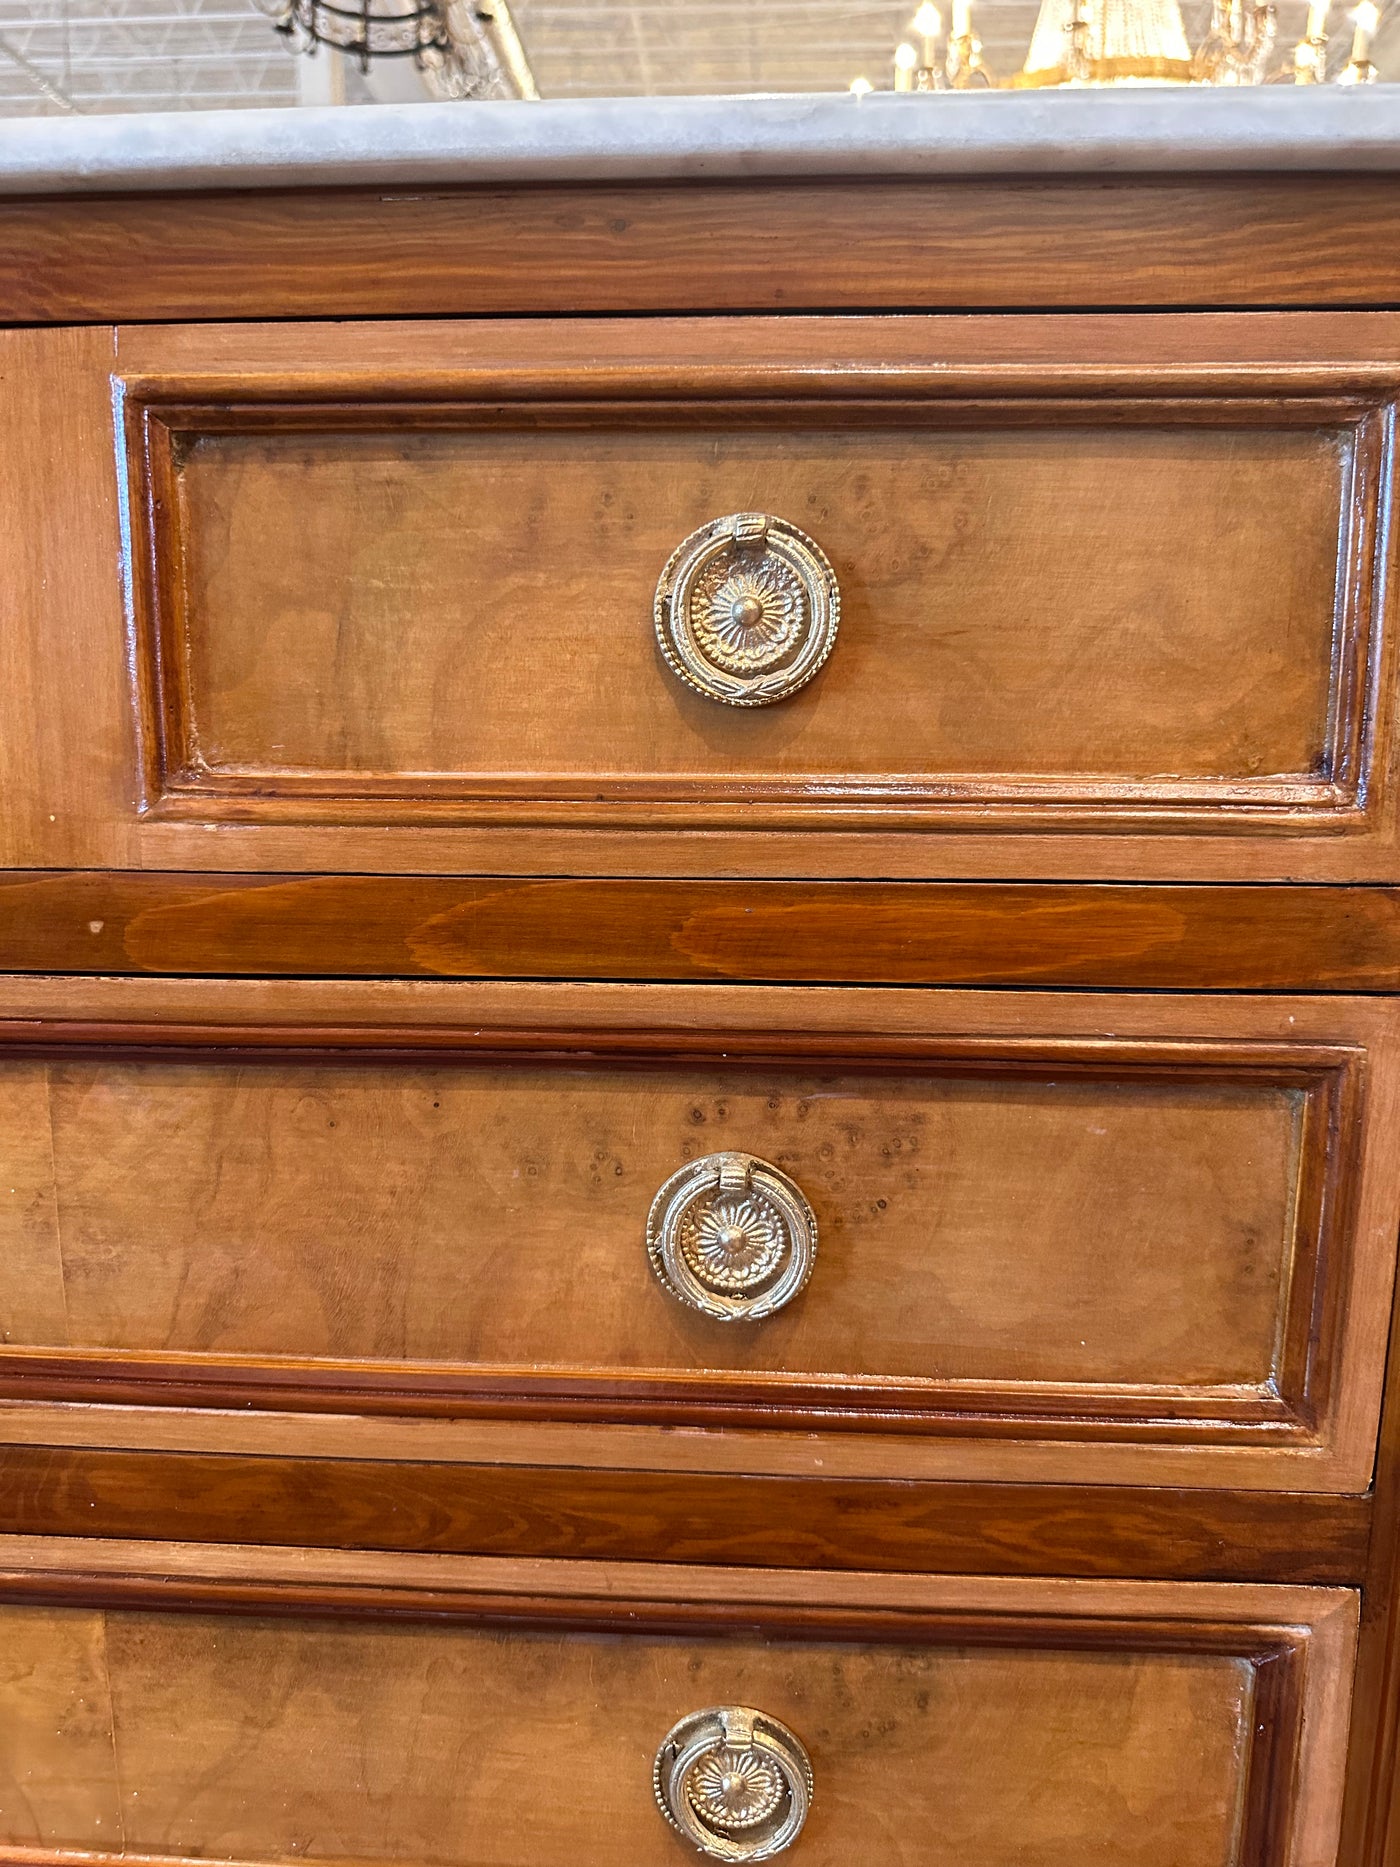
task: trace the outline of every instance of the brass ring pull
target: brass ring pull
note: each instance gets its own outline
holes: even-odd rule
[[[687,537],[668,561],[657,588],[654,618],[661,650],[672,671],[696,691],[723,704],[744,707],[768,705],[794,694],[815,676],[834,646],[840,615],[839,585],[831,565],[816,542],[782,519],[747,512],[716,519]]]
[[[668,1823],[706,1856],[729,1863],[769,1860],[793,1844],[806,1820],[814,1789],[811,1762],[801,1741],[784,1724],[750,1707],[709,1708],[681,1720],[664,1739],[655,1759],[653,1779],[657,1804]]]
[[[672,1175],[657,1192],[648,1216],[647,1245],[653,1269],[666,1290],[688,1305],[721,1321],[759,1320],[779,1310],[799,1293],[811,1275],[817,1244],[817,1224],[810,1206],[797,1185],[777,1167],[744,1153],[721,1153],[700,1158]]]

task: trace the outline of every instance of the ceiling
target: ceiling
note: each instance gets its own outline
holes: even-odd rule
[[[844,89],[857,74],[880,78],[914,8],[906,0],[737,0],[516,0],[515,15],[544,96]],[[989,6],[1017,5],[1017,0],[987,0]]]
[[[613,0],[515,0],[516,18],[543,96],[841,90],[858,74],[887,84],[892,47],[906,34],[914,0]],[[0,0],[0,115],[225,107],[327,101],[328,60],[293,57],[250,0]],[[978,28],[994,69],[1014,70],[1022,59],[1037,9],[1037,0],[974,0]],[[417,93],[411,69],[384,70],[368,87],[351,71],[340,89],[352,103]],[[1280,36],[1289,41],[1300,32],[1307,0],[1279,0]],[[1201,31],[1210,0],[1183,0],[1192,39]]]
[[[7,114],[226,107],[259,104],[293,104],[299,99],[296,63],[249,0],[0,0],[0,112]]]

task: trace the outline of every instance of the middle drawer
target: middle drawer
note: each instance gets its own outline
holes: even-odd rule
[[[1398,1011],[1385,1002],[735,988],[411,986],[9,982],[0,1001],[0,1154],[6,1191],[0,1392],[8,1396],[451,1414],[957,1438],[967,1447],[1040,1440],[1095,1451],[1126,1447],[1178,1452],[1199,1483],[1232,1482],[1243,1469],[1286,1488],[1364,1489],[1373,1456],[1400,1198],[1400,1163],[1377,1144],[1395,1115]]]

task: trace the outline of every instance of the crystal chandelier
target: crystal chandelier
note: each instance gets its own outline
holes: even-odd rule
[[[1008,78],[997,78],[989,68],[972,21],[972,0],[952,0],[948,37],[943,39],[943,15],[932,0],[924,0],[911,22],[911,38],[895,49],[894,90],[901,92],[931,92],[951,89],[1082,87],[1134,84],[1251,85],[1265,83],[1311,84],[1327,81],[1328,26],[1333,0],[1310,0],[1304,36],[1286,53],[1279,52],[1276,0],[1213,0],[1210,28],[1195,49],[1189,44],[1178,0],[1043,0],[1023,67]],[[1371,83],[1378,77],[1370,49],[1380,21],[1380,7],[1372,0],[1360,0],[1350,14],[1352,34],[1348,59],[1333,81],[1345,84]],[[859,78],[850,88],[859,95],[875,88]]]
[[[254,0],[295,51],[315,53],[319,46],[331,47],[353,59],[366,72],[375,59],[411,57],[418,66],[434,96],[451,99],[537,98],[534,80],[510,13],[509,0]]]

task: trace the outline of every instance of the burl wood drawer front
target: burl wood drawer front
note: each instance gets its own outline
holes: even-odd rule
[[[14,558],[10,607],[26,630],[17,698],[9,860],[198,868],[1378,879],[1400,875],[1394,786],[1393,675],[1387,645],[1392,410],[1400,381],[1400,320],[1387,314],[659,320],[126,329],[111,343],[66,332],[8,333],[4,443],[17,461],[47,458],[62,438],[65,487],[25,468],[1,489],[18,537],[53,535],[54,547]],[[743,706],[695,690],[681,640],[733,677],[801,687],[773,704]],[[653,603],[683,540],[744,513],[773,519],[771,529],[722,530],[668,575],[663,654]],[[793,528],[817,548],[839,588],[838,607]],[[61,380],[74,432],[55,437],[54,387]],[[114,566],[124,559],[132,613],[125,620]]]
[[[786,1727],[807,1754],[814,1791],[804,1826],[783,1856],[799,1867],[1007,1867],[1332,1867],[1336,1856],[1357,1598],[1339,1589],[763,1576],[757,1572],[350,1557],[173,1547],[19,1551],[10,1539],[0,1607],[0,1838],[8,1859],[56,1863],[79,1849],[87,1859],[442,1862],[455,1867],[681,1867],[704,1857],[667,1827],[653,1798],[653,1760],[668,1732],[692,1712],[747,1706]],[[26,1603],[35,1587],[72,1605]]]
[[[1174,324],[1178,361],[1147,363],[1126,319],[1073,327],[818,322],[791,337],[768,326],[452,337],[418,334],[419,372],[402,370],[403,338],[363,330],[237,340],[234,379],[219,335],[133,340],[158,369],[125,385],[135,524],[142,532],[139,677],[150,734],[145,803],[156,816],[275,823],[368,821],[962,829],[1344,834],[1367,828],[1367,700],[1378,672],[1390,386],[1251,357],[1252,320],[1226,338],[1212,369]],[[751,511],[799,526],[830,559],[840,590],[840,628],[816,677],[785,636],[819,629],[789,547],[725,544],[696,571],[691,603],[695,665],[734,686],[763,673],[809,684],[773,705],[734,705],[691,691],[659,653],[652,598],[672,552],[706,522]],[[167,353],[187,364],[184,381],[159,371]]]
[[[1231,1482],[1243,1463],[1292,1488],[1364,1489],[1371,1468],[1400,1197],[1394,1147],[1400,1011],[1385,1001],[1201,1000],[732,989],[385,987],[171,987],[136,981],[97,992],[103,1022],[0,1022],[0,1155],[6,1168],[3,1391],[26,1394],[631,1422],[955,1436],[995,1460],[998,1441],[1068,1442],[1081,1450],[1172,1448],[1201,1482]],[[276,1018],[229,1022],[262,994]]]

